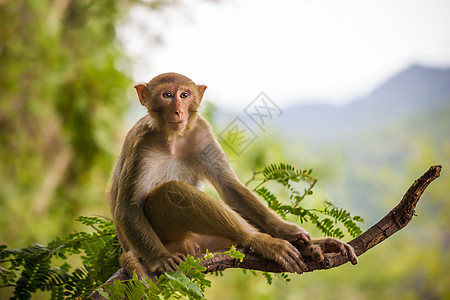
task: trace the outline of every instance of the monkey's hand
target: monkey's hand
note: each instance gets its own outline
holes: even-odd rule
[[[166,272],[170,272],[174,271],[178,269],[178,266],[181,262],[186,260],[186,258],[184,254],[177,253],[175,254],[169,254],[162,257],[149,262],[147,262],[147,266],[150,273],[154,273],[163,274]]]
[[[343,242],[336,238],[328,237],[324,238],[318,239],[313,239],[307,242],[299,240],[292,243],[301,253],[304,256],[310,256],[315,260],[320,262],[324,260],[324,253],[340,253],[345,256],[347,256],[349,261],[354,265],[357,264],[358,260],[353,248],[348,244]]]
[[[301,274],[304,271],[308,269],[302,259],[302,257],[300,253],[292,244],[287,241],[282,239],[274,238],[266,234],[258,233],[255,237],[250,243],[250,247],[256,252],[266,258],[272,259],[289,272]]]
[[[272,227],[274,228],[271,231],[271,235],[274,237],[286,240],[290,242],[294,242],[298,240],[305,241],[303,242],[308,242],[312,239],[309,233],[297,224],[291,223],[283,220],[281,224],[277,224],[277,225]]]

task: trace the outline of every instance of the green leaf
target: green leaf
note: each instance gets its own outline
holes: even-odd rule
[[[101,287],[95,290],[99,293],[99,295],[102,297],[106,299],[110,299],[110,295],[102,288]]]

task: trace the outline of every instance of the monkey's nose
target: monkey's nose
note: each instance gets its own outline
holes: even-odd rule
[[[181,111],[175,111],[175,115],[178,120],[181,120],[183,117],[183,112]]]

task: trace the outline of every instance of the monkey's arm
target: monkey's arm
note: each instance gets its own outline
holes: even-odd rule
[[[218,192],[221,198],[231,207],[260,230],[272,236],[290,241],[295,241],[299,239],[306,241],[310,240],[310,235],[298,225],[285,221],[277,214],[262,203],[250,189],[240,182],[231,167],[223,151],[220,146],[214,138],[210,137],[211,141],[208,145],[208,151],[204,151],[199,154],[196,160],[199,161],[202,168],[202,172],[206,178],[215,188]]]
[[[323,261],[324,257],[324,253],[333,253],[338,252],[347,255],[352,264],[357,264],[357,258],[351,246],[335,238],[331,238],[311,239],[309,233],[299,226],[293,223],[290,223],[284,220],[278,215],[267,207],[245,186],[235,177],[233,183],[225,186],[219,184],[219,193],[226,202],[241,214],[265,232],[274,237],[280,238],[289,241],[300,251],[303,256],[311,256],[314,260]]]
[[[219,194],[224,201],[261,230],[269,234],[274,237],[281,238],[290,241],[295,241],[301,239],[307,242],[311,238],[308,232],[297,225],[283,220],[280,216],[263,204],[251,190],[241,183],[237,177],[234,175],[228,175],[226,181],[217,183],[215,185]]]

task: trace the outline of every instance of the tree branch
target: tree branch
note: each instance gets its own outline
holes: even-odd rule
[[[370,249],[383,241],[407,225],[411,220],[414,215],[415,208],[422,194],[431,182],[440,176],[441,166],[437,165],[432,167],[412,184],[398,205],[394,208],[382,219],[366,231],[348,243],[354,248],[357,257],[361,255]],[[240,268],[264,271],[278,273],[287,271],[273,261],[265,259],[258,255],[250,252],[247,249],[239,248],[237,249],[246,255],[242,262],[227,256],[216,256],[210,259],[204,260],[199,264],[207,268],[207,272],[212,272],[229,268]],[[320,262],[304,259],[310,273],[315,270],[334,268],[348,262],[348,257],[337,253],[325,254],[325,260]]]
[[[361,255],[407,225],[411,220],[414,215],[414,211],[418,201],[425,190],[431,182],[440,176],[441,166],[437,165],[432,167],[412,184],[398,205],[393,209],[383,218],[373,226],[359,236],[348,243],[354,248],[357,257]],[[200,265],[206,267],[206,273],[222,270],[229,268],[241,268],[278,273],[287,271],[273,261],[264,258],[247,249],[242,248],[238,248],[239,251],[245,254],[245,258],[241,261],[225,255],[218,255],[200,262]],[[308,268],[307,272],[311,272],[315,270],[326,269],[337,267],[348,262],[348,258],[338,253],[326,253],[324,261],[320,262],[314,261],[305,257],[305,262]],[[106,283],[111,283],[115,280],[125,280],[131,278],[121,269],[110,277]]]

